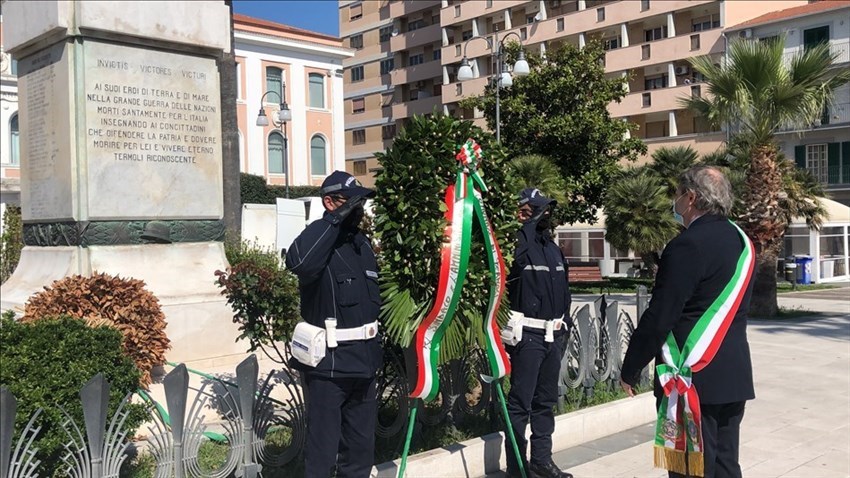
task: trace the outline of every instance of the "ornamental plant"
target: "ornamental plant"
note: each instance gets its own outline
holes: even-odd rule
[[[398,133],[390,149],[376,155],[382,167],[376,178],[377,196],[374,201],[374,232],[380,247],[381,288],[383,301],[381,319],[390,340],[404,347],[409,345],[417,327],[433,305],[439,274],[441,249],[446,225],[444,196],[447,187],[454,182],[458,164],[455,158],[459,148],[469,137],[481,144],[484,156],[478,168],[489,189],[483,196],[484,206],[492,224],[506,264],[511,264],[514,249],[513,238],[519,225],[515,218],[519,187],[510,174],[506,154],[491,135],[472,123],[436,113],[430,117],[414,116],[406,127]],[[440,355],[440,363],[463,356],[474,343],[484,347],[483,320],[489,296],[490,282],[482,232],[474,220],[473,240],[467,278],[456,314],[443,339]],[[504,324],[509,310],[506,304],[500,308],[500,319]]]
[[[272,360],[281,363],[286,361],[285,353],[278,344],[290,341],[295,326],[300,319],[298,280],[293,274],[285,269],[277,254],[272,251],[263,249],[255,244],[244,241],[236,244],[230,243],[225,251],[231,266],[225,271],[216,271],[216,283],[234,311],[233,322],[238,325],[240,332],[238,339],[248,339],[251,351],[260,350]]]
[[[22,321],[27,322],[37,321],[43,318],[64,315],[84,320],[91,325],[108,325],[122,332],[124,353],[133,360],[141,373],[140,385],[144,387],[151,383],[151,369],[165,364],[165,355],[172,345],[165,332],[166,322],[157,297],[145,288],[144,281],[101,273],[88,277],[78,275],[70,276],[55,282],[30,298],[26,304]]]
[[[79,391],[95,374],[102,373],[110,385],[108,416],[112,417],[124,396],[137,390],[141,375],[134,363],[124,352],[122,333],[109,326],[90,327],[76,317],[44,317],[28,322],[15,321],[10,314],[4,315],[0,322],[0,385],[8,388],[17,399],[17,412],[14,427],[14,444],[33,414],[39,407],[43,410],[37,422],[42,428],[32,446],[38,450],[37,457],[42,463],[33,476],[46,477],[65,476],[62,457],[68,436],[61,426],[66,419],[59,407],[66,411],[83,431],[83,414]],[[133,436],[135,430],[148,418],[145,405],[127,404],[130,414],[124,425],[129,431],[128,436]]]

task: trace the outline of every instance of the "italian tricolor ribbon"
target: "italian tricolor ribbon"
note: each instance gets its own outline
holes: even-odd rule
[[[510,373],[510,363],[501,340],[496,318],[505,289],[505,266],[494,231],[484,209],[481,194],[487,191],[487,187],[478,171],[478,163],[483,157],[480,146],[470,138],[460,149],[457,155],[458,169],[455,182],[447,188],[445,196],[447,226],[444,232],[444,242],[441,252],[440,270],[436,298],[433,306],[417,329],[414,340],[417,368],[416,382],[410,397],[432,401],[439,391],[439,377],[437,368],[441,342],[457,308],[466,276],[470,253],[473,215],[477,216],[484,238],[491,278],[491,286],[486,318],[483,322],[487,354],[491,376],[484,376],[485,380],[491,381]]]
[[[692,382],[693,374],[705,368],[717,353],[748,289],[753,273],[755,258],[753,245],[744,232],[732,222],[743,243],[743,250],[737,261],[735,272],[721,293],[699,319],[680,350],[672,331],[668,336],[662,348],[663,363],[656,366],[656,373],[664,393],[659,407],[655,436],[655,466],[679,473],[695,476],[704,476],[704,463],[700,405],[697,391]]]

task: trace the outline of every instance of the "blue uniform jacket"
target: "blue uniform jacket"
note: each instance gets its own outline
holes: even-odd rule
[[[330,214],[326,213],[323,218],[312,223],[296,238],[286,254],[286,267],[299,278],[302,319],[315,326],[324,327],[326,318],[336,318],[338,329],[359,327],[377,320],[381,304],[378,282],[378,268],[371,244],[362,233],[343,230]],[[383,358],[380,335],[370,340],[339,342],[338,347],[328,350],[324,359],[314,368],[310,368],[293,360],[292,365],[312,375],[333,378],[372,378],[382,365]]]
[[[535,224],[525,224],[517,234],[517,245],[514,262],[511,267],[508,279],[508,291],[511,309],[521,312],[527,317],[546,320],[563,317],[568,324],[573,325],[570,316],[571,296],[567,279],[568,266],[561,251],[548,234],[542,234],[535,230]],[[544,334],[542,329],[524,328],[524,332]],[[564,328],[555,335],[567,333]]]

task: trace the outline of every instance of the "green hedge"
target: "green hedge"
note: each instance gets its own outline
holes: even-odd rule
[[[262,176],[241,173],[240,183],[242,204],[274,204],[277,197],[286,197],[286,190],[285,186],[277,185],[268,185],[265,178]],[[305,186],[301,185],[297,186],[289,185],[290,194],[289,195],[291,199],[320,195],[320,187],[316,186]]]
[[[137,390],[141,375],[130,358],[124,355],[122,347],[122,335],[118,330],[105,326],[89,328],[83,320],[67,317],[23,323],[16,321],[7,313],[0,322],[0,384],[9,388],[17,400],[17,412],[15,424],[15,442],[27,422],[38,408],[44,409],[38,421],[43,426],[34,445],[38,450],[37,458],[42,462],[35,475],[41,477],[64,476],[60,470],[64,467],[61,459],[68,437],[61,427],[65,419],[60,406],[73,417],[80,429],[85,430],[79,392],[85,383],[98,373],[102,373],[110,384],[109,405],[110,418],[126,395]],[[145,420],[148,414],[144,405],[129,405],[130,415],[124,425],[130,429],[130,437]]]

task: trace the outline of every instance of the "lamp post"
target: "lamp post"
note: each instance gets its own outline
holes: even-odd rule
[[[497,142],[500,142],[500,89],[504,87],[510,87],[512,84],[512,75],[504,61],[504,41],[512,35],[516,36],[517,40],[522,48],[522,38],[515,32],[511,32],[506,35],[500,40],[498,34],[496,30],[494,40],[484,37],[475,37],[468,40],[464,46],[464,54],[457,76],[458,81],[465,81],[475,78],[466,53],[469,43],[477,39],[482,39],[487,42],[488,47],[491,51],[491,56],[495,59],[496,69],[490,79],[496,86],[496,136]],[[520,76],[525,76],[529,74],[530,70],[524,52],[521,48],[518,57],[512,68],[513,75]]]
[[[275,128],[279,130],[283,140],[283,162],[285,177],[285,197],[289,200],[289,176],[288,153],[288,140],[286,132],[286,123],[292,119],[291,111],[285,100],[285,84],[281,77],[280,91],[276,92],[272,90],[266,91],[261,98],[261,104],[256,121],[257,126],[265,127],[269,125],[269,121],[264,109],[263,102],[266,96],[272,93],[278,96],[280,102],[276,117],[272,116],[272,122]]]

